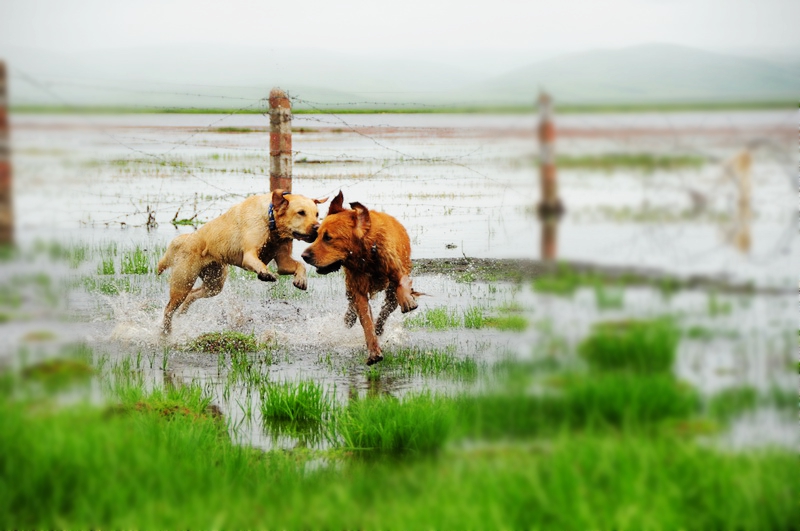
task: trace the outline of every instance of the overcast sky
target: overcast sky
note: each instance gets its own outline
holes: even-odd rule
[[[0,52],[10,46],[65,52],[173,44],[212,43],[277,48],[322,48],[334,51],[358,51],[368,53],[392,50],[452,50],[475,49],[526,50],[582,50],[600,47],[620,47],[651,42],[673,43],[713,50],[735,49],[800,48],[800,0],[558,0],[521,2],[517,0],[409,0],[386,2],[375,0],[298,0],[285,2],[246,0],[126,0],[2,0],[0,7]]]

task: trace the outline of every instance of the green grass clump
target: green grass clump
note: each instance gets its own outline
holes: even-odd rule
[[[521,332],[525,330],[528,326],[528,322],[522,315],[504,315],[506,316],[490,317],[484,320],[485,325],[499,330]]]
[[[115,275],[115,264],[113,258],[103,258],[98,266],[97,271],[97,275]]]
[[[364,399],[351,400],[347,408],[339,413],[335,421],[336,440],[341,447],[352,450],[397,454],[408,453],[426,453],[440,450],[449,436],[454,419],[454,411],[447,401],[439,401],[429,394],[421,394],[406,397],[401,400],[385,395]]]
[[[149,257],[145,251],[137,247],[137,248],[132,251],[122,252],[120,272],[124,274],[136,274],[141,275],[148,274],[150,271]]]
[[[566,430],[594,431],[601,432],[623,428],[627,432],[651,432],[664,421],[671,419],[686,419],[699,411],[699,399],[693,390],[677,382],[671,375],[612,372],[592,376],[588,375],[558,380],[558,388],[542,394],[530,394],[518,386],[503,391],[476,396],[462,396],[455,399],[455,409],[458,413],[458,428],[464,430],[464,435],[477,438],[501,438],[551,435]]]
[[[454,354],[454,348],[434,349],[424,349],[413,347],[387,350],[383,352],[384,359],[372,373],[376,378],[385,372],[398,372],[402,375],[407,376],[421,375],[426,376],[447,376],[464,379],[471,379],[476,377],[478,372],[478,363],[472,358],[460,358]]]
[[[319,422],[332,410],[332,401],[321,385],[309,380],[299,382],[267,383],[260,388],[262,416],[267,419],[290,421]]]
[[[577,156],[563,155],[559,156],[557,162],[559,167],[568,168],[602,170],[609,171],[623,169],[640,170],[646,172],[652,172],[656,170],[670,170],[701,167],[705,162],[705,158],[692,155],[658,155],[647,153],[608,153],[606,154]]]
[[[759,400],[758,392],[753,387],[737,387],[725,390],[715,394],[708,400],[708,410],[709,414],[716,418],[727,420],[746,411],[754,409],[758,406]]]
[[[672,322],[666,319],[657,319],[653,320],[639,320],[613,321],[597,323],[588,337],[583,340],[578,348],[580,355],[595,369],[605,370],[628,369],[643,372],[658,372],[669,371],[673,362],[680,334]]]
[[[258,130],[250,128],[236,127],[219,127],[214,130],[215,132],[222,133],[246,133],[259,132]]]
[[[599,283],[594,286],[595,300],[597,308],[601,310],[620,309],[624,308],[624,290],[620,288],[612,288],[603,284]]]
[[[22,377],[27,380],[40,382],[48,386],[58,386],[67,385],[72,383],[85,381],[95,373],[94,369],[84,360],[57,358],[37,363],[27,367],[22,372]]]
[[[463,319],[465,328],[475,329],[479,329],[483,327],[485,323],[485,320],[483,308],[476,306],[465,309],[464,313],[464,317]]]
[[[459,327],[461,325],[461,321],[457,315],[446,307],[439,307],[435,308],[427,309],[423,312],[405,319],[404,323],[407,328],[427,328],[435,330],[442,330]]]
[[[113,296],[126,292],[133,292],[139,290],[131,282],[129,278],[97,278],[93,276],[88,276],[83,278],[82,283],[86,290],[90,292]]]
[[[259,343],[254,334],[246,334],[234,331],[223,331],[221,332],[215,332],[205,333],[199,336],[185,346],[185,350],[212,353],[223,353],[230,354],[246,352],[256,352],[264,349],[265,345]]]

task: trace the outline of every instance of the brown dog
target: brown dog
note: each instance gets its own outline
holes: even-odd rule
[[[294,274],[294,287],[304,290],[308,287],[305,266],[291,257],[292,238],[312,242],[316,237],[319,226],[317,205],[325,201],[277,190],[269,194],[255,195],[234,206],[219,217],[205,224],[194,233],[180,235],[173,239],[159,263],[157,271],[159,275],[169,267],[173,267],[170,283],[170,299],[164,311],[163,334],[170,334],[173,315],[177,309],[182,315],[196,299],[212,297],[220,293],[227,277],[228,265],[234,265],[256,273],[261,281],[277,281],[277,276],[268,270],[267,265],[274,258],[280,275]],[[202,278],[202,285],[193,289],[197,277]]]
[[[345,316],[345,324],[349,327],[353,326],[357,315],[363,328],[369,354],[367,366],[383,360],[377,337],[382,334],[385,321],[399,304],[403,314],[417,308],[416,296],[421,294],[413,291],[410,277],[411,265],[409,238],[405,229],[395,218],[385,213],[371,212],[357,201],[350,204],[353,210],[343,208],[343,198],[341,190],[332,202],[328,213],[319,228],[316,240],[301,255],[306,262],[316,267],[319,274],[326,274],[337,270],[343,265],[345,269],[346,291],[349,304]],[[386,290],[385,300],[374,326],[369,301],[371,295]]]

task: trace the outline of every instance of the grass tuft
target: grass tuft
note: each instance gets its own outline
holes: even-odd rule
[[[442,448],[450,433],[454,420],[454,412],[447,402],[435,400],[429,393],[412,396],[408,396],[401,400],[385,395],[372,398],[351,400],[347,408],[338,415],[335,422],[336,439],[343,448],[368,452],[401,454],[410,453],[436,452]]]
[[[324,416],[332,410],[332,400],[324,390],[322,386],[310,380],[305,380],[299,382],[269,383],[264,384],[260,390],[262,415],[266,419],[289,421],[318,422],[322,421]]]
[[[234,331],[224,331],[220,332],[213,332],[202,334],[185,346],[185,350],[214,353],[223,353],[230,354],[248,352],[256,352],[264,349],[266,346],[258,342],[254,334],[246,334]]]
[[[643,372],[658,372],[669,371],[672,366],[680,333],[671,321],[666,319],[657,319],[653,320],[642,320],[612,321],[597,323],[588,337],[583,340],[577,349],[593,369],[607,370],[628,369]]]

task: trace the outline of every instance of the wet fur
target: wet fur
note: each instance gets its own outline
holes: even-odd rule
[[[300,289],[306,290],[307,280],[304,264],[291,258],[293,238],[311,241],[315,238],[319,227],[317,205],[325,200],[312,199],[296,194],[285,194],[280,189],[268,194],[255,195],[236,205],[220,216],[202,226],[194,233],[180,235],[173,239],[158,264],[158,275],[171,266],[170,299],[164,311],[163,334],[170,334],[174,312],[185,313],[191,304],[198,299],[212,297],[220,293],[227,277],[228,265],[234,265],[256,273],[261,281],[276,281],[278,277],[267,269],[267,264],[274,259],[278,268],[278,274],[294,276],[293,284]],[[273,205],[275,230],[269,228],[269,204]],[[198,277],[203,281],[199,287],[193,288]]]
[[[359,203],[351,203],[352,210],[343,208],[343,197],[341,191],[332,202],[328,213],[319,228],[317,239],[302,254],[303,259],[323,274],[332,272],[344,266],[348,305],[344,319],[346,326],[352,327],[358,317],[364,331],[369,356],[367,362],[368,366],[383,359],[377,336],[382,334],[386,319],[399,305],[403,313],[417,309],[416,297],[421,294],[413,291],[411,277],[411,251],[409,237],[404,227],[393,217],[384,213],[370,211]],[[370,297],[380,291],[385,291],[385,300],[377,318],[374,322],[369,302]]]

